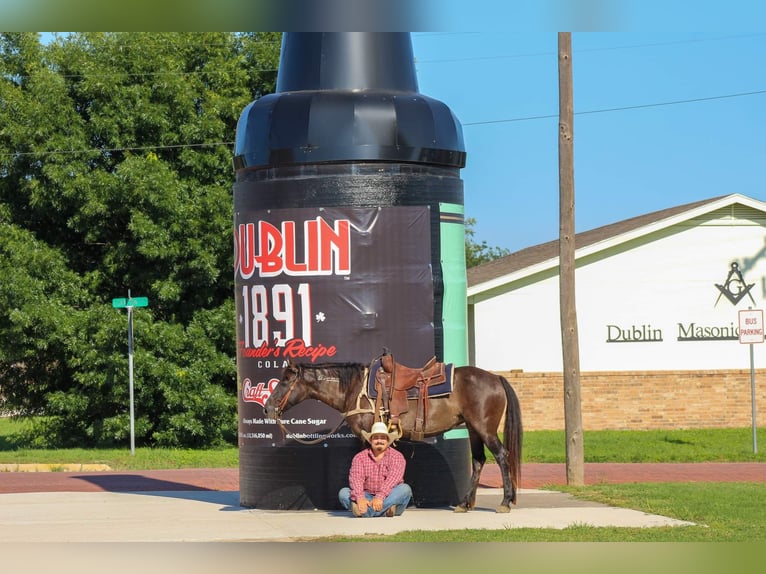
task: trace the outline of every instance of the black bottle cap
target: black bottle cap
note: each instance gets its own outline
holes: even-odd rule
[[[313,163],[371,161],[404,162],[463,168],[466,159],[460,122],[444,103],[419,93],[409,33],[365,32],[284,33],[276,93],[265,96],[249,104],[242,113],[237,128],[234,165],[236,170],[265,168]]]

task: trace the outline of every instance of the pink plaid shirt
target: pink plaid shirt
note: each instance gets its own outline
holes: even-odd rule
[[[358,500],[364,497],[365,490],[376,498],[383,500],[387,497],[395,486],[403,482],[404,473],[406,465],[405,457],[398,451],[390,447],[385,452],[383,457],[379,462],[375,460],[370,447],[358,453],[353,458],[349,474],[349,484],[351,491],[351,500]]]

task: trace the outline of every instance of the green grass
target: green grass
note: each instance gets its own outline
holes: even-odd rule
[[[555,487],[581,498],[694,522],[695,526],[639,528],[593,527],[583,524],[563,529],[509,528],[502,530],[487,530],[473,529],[437,531],[409,531],[390,536],[332,537],[323,540],[332,541],[440,542],[747,542],[766,541],[766,486],[761,483],[635,483],[616,485],[598,485],[582,487]]]
[[[766,428],[758,428],[759,453],[753,454],[752,428],[733,429],[704,429],[653,431],[584,431],[585,462],[766,462]],[[28,448],[18,434],[25,428],[25,422],[0,417],[0,463],[54,463],[106,464],[116,470],[133,470],[175,468],[232,468],[238,466],[238,451],[236,447],[198,450],[190,449],[164,449],[137,447],[134,456],[130,454],[129,445],[121,449],[71,449],[49,450]],[[523,462],[565,463],[565,431],[532,431],[524,433]],[[494,460],[488,452],[488,462]]]
[[[28,448],[18,434],[26,427],[26,422],[0,417],[0,464],[65,464],[69,463],[80,464],[106,464],[114,470],[145,470],[191,468],[236,468],[238,464],[238,451],[236,447],[231,447],[216,449],[174,449],[137,447],[133,456],[130,452],[130,447],[110,449],[38,449]]]
[[[757,433],[758,454],[753,452],[752,428],[727,429],[652,430],[648,431],[585,431],[583,435],[585,462],[766,462],[766,428],[758,428]],[[565,431],[535,431],[524,433],[523,455],[525,462],[565,462]]]

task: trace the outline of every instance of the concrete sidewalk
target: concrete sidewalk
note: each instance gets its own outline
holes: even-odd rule
[[[634,527],[678,526],[692,524],[660,516],[577,500],[564,493],[525,489],[519,492],[519,504],[508,514],[498,514],[493,511],[502,498],[502,489],[481,488],[477,500],[477,509],[466,514],[455,514],[450,507],[422,509],[410,507],[402,516],[391,518],[359,519],[339,511],[283,511],[240,508],[238,491],[50,492],[0,494],[0,539],[4,542],[181,542],[294,541],[336,536],[388,535],[410,530],[541,528],[564,528],[574,525]]]
[[[389,535],[404,531],[461,529],[552,528],[559,529],[574,525],[633,527],[680,526],[690,523],[636,511],[576,500],[567,494],[536,489],[566,483],[564,464],[526,464],[523,469],[519,502],[508,515],[493,512],[502,497],[501,482],[497,465],[487,465],[482,473],[476,511],[456,515],[450,507],[421,509],[411,507],[399,518],[356,519],[340,511],[285,511],[250,509],[239,506],[239,478],[237,469],[189,469],[122,472],[94,472],[90,469],[68,469],[64,472],[22,472],[22,468],[0,473],[0,542],[78,542],[279,541],[306,540],[331,536]],[[731,481],[766,481],[766,463],[617,464],[595,463],[585,465],[585,483]]]

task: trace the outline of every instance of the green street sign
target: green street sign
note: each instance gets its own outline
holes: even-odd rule
[[[130,298],[116,298],[112,300],[112,304],[113,308],[140,307],[144,307],[148,306],[148,297],[132,297]]]

